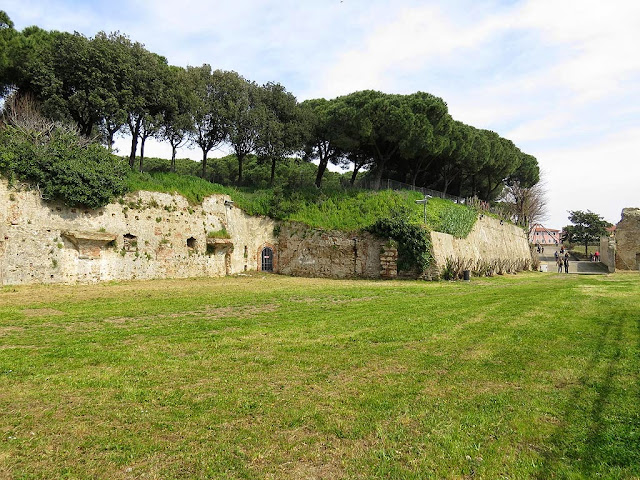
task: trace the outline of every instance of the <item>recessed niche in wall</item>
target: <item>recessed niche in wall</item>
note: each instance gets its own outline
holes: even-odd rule
[[[136,249],[137,245],[137,238],[136,236],[129,233],[123,236],[123,248],[128,251],[131,251]]]
[[[189,237],[186,242],[187,246],[188,249],[192,250],[196,250],[197,248],[197,242],[195,238],[193,237]]]

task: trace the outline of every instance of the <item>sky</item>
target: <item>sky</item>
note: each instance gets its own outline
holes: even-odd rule
[[[568,225],[568,210],[590,210],[617,224],[624,207],[640,207],[640,60],[640,2],[636,0],[358,0],[257,0],[213,1],[191,0],[114,0],[107,2],[73,0],[3,0],[2,6],[19,30],[33,24],[49,30],[76,31],[90,37],[101,31],[118,31],[143,44],[151,51],[165,56],[170,64],[180,66],[209,64],[214,68],[233,70],[258,83],[280,82],[301,101],[310,98],[332,98],[366,88],[401,94],[425,91],[445,99],[453,118],[481,129],[492,129],[538,159],[547,195],[548,214],[543,224],[552,229]],[[144,151],[147,156],[171,157],[169,145],[148,143]],[[184,149],[178,156],[199,158],[199,151]],[[117,143],[123,154],[129,153],[125,139]]]

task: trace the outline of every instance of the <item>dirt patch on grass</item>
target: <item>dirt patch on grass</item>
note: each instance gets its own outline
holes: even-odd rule
[[[359,302],[365,302],[375,300],[380,297],[369,296],[363,297],[350,297],[334,296],[332,297],[292,297],[287,300],[293,303],[314,304],[320,303],[337,304],[343,304]]]
[[[30,317],[54,316],[64,315],[64,312],[51,308],[34,308],[32,309],[23,309],[22,312],[25,316]]]
[[[355,450],[362,449],[358,446],[361,441],[357,440],[339,439],[332,435],[314,431],[305,427],[289,430],[284,430],[277,433],[277,448],[254,453],[254,457],[250,463],[251,469],[258,473],[260,477],[271,479],[339,479],[347,477],[344,468],[345,459],[352,458]],[[269,469],[275,465],[275,471]]]
[[[256,305],[234,306],[220,307],[208,306],[202,309],[179,312],[168,314],[147,315],[132,317],[117,317],[105,319],[104,322],[117,326],[126,326],[132,323],[148,321],[182,318],[191,318],[196,317],[210,319],[235,317],[236,318],[248,318],[262,314],[276,311],[280,306],[276,304],[267,304],[263,305]]]
[[[207,308],[202,312],[194,312],[199,315],[203,313],[209,317],[214,318],[220,317],[237,316],[245,318],[265,313],[270,313],[276,311],[280,306],[276,304],[267,304],[263,305],[248,305],[228,307],[219,307]]]
[[[493,351],[482,347],[477,348],[473,347],[461,353],[459,358],[462,360],[481,360],[489,358],[493,353]]]
[[[9,335],[15,333],[23,332],[25,330],[23,327],[13,326],[6,326],[4,327],[0,327],[0,336]]]

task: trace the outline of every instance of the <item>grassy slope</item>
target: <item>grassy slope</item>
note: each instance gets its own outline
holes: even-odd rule
[[[200,203],[208,195],[219,193],[230,195],[237,205],[249,214],[270,215],[280,219],[301,222],[318,228],[354,231],[369,226],[381,218],[397,215],[401,215],[414,223],[423,222],[423,207],[414,202],[424,197],[420,193],[413,191],[347,191],[335,189],[321,192],[314,188],[288,192],[276,189],[268,189],[252,191],[214,184],[197,177],[167,173],[141,174],[134,173],[129,176],[129,187],[131,191],[141,190],[158,191],[168,193],[178,192],[184,196],[192,203]],[[427,221],[429,228],[463,237],[471,230],[477,215],[475,211],[464,206],[434,197],[428,202]]]
[[[71,286],[4,288],[0,293],[0,477],[7,478],[208,478],[547,478],[637,478],[640,474],[640,305],[640,276],[570,276],[529,274],[454,283],[335,281],[267,276]]]

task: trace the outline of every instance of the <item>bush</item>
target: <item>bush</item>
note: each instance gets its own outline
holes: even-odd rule
[[[407,271],[417,269],[422,272],[428,267],[431,259],[431,247],[430,238],[427,230],[420,225],[410,223],[405,219],[403,215],[395,215],[391,217],[380,219],[365,229],[377,236],[384,238],[391,238],[398,242],[398,269]]]
[[[59,200],[69,206],[77,206],[93,208],[101,207],[117,196],[124,194],[127,190],[126,179],[128,168],[123,160],[109,153],[104,147],[88,141],[72,130],[60,125],[53,125],[50,130],[43,132],[8,125],[0,131],[0,169],[6,176],[37,184],[44,200]]]

